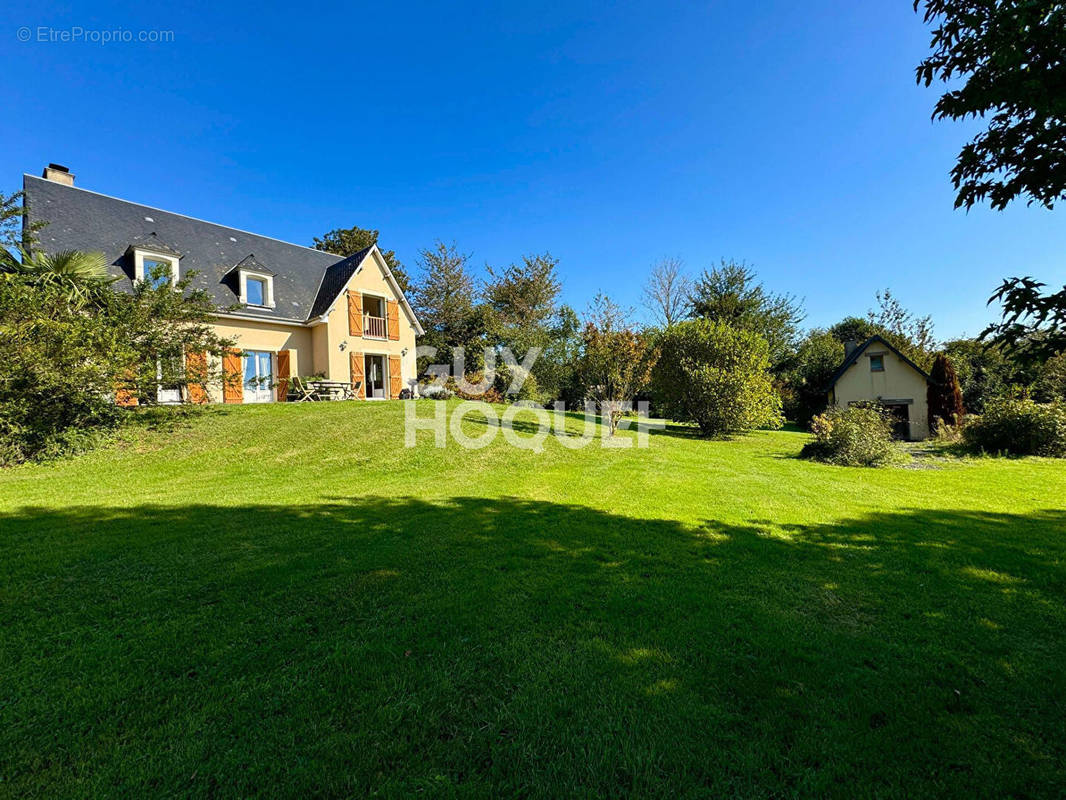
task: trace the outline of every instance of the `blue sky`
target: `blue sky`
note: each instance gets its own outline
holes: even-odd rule
[[[354,224],[375,228],[408,266],[435,239],[455,240],[479,265],[509,263],[525,253],[549,251],[559,258],[566,301],[581,309],[599,289],[633,306],[652,261],[664,255],[680,255],[694,273],[724,257],[751,262],[769,288],[805,297],[809,325],[824,325],[871,307],[876,289],[890,287],[911,310],[933,315],[939,337],[978,332],[994,313],[984,302],[1003,276],[1029,273],[1057,286],[1066,282],[1066,214],[1018,204],[1004,212],[954,210],[948,172],[974,125],[929,121],[936,93],[914,85],[913,68],[927,50],[929,36],[907,0],[656,3],[204,4],[53,3],[0,10],[0,43],[7,113],[0,120],[0,190],[12,191],[51,160],[71,166],[81,187],[304,244],[329,228]],[[39,28],[72,28],[173,31],[173,43],[37,41]],[[19,27],[31,28],[31,42],[19,42]]]

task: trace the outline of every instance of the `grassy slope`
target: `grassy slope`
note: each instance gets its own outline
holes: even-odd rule
[[[729,443],[658,434],[649,450],[564,449],[551,440],[542,454],[496,445],[481,451],[402,446],[402,409],[395,403],[218,408],[183,430],[132,435],[123,446],[63,463],[0,473],[0,795],[41,796],[112,794],[205,795],[386,793],[658,795],[1054,795],[1066,781],[1066,677],[1066,478],[1062,463],[1036,460],[959,462],[938,470],[849,470],[799,462],[800,433],[762,433]]]

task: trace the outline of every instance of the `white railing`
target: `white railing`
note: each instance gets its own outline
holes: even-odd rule
[[[378,338],[383,339],[387,338],[387,324],[385,318],[368,315],[364,315],[364,336],[372,338]]]

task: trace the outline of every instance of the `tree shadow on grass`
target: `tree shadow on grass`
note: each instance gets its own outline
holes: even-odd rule
[[[885,513],[811,526],[709,521],[697,528],[547,502],[469,497],[437,502],[372,496],[306,507],[198,505],[176,507],[25,509],[0,517],[3,566],[0,733],[4,783],[15,793],[44,795],[152,793],[193,795],[408,793],[739,795],[1051,795],[1066,779],[1062,738],[1066,609],[1062,510],[1020,515],[935,510]]]

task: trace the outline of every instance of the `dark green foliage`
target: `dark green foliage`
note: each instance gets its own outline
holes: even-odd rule
[[[37,240],[37,234],[43,227],[45,223],[39,221],[24,225],[24,197],[22,191],[7,195],[0,191],[0,272],[6,272],[21,266],[23,254],[31,252]]]
[[[927,401],[930,430],[935,432],[942,425],[956,425],[962,421],[964,410],[962,392],[953,365],[944,353],[936,355],[930,374],[930,381],[927,388]]]
[[[1066,350],[1066,285],[1058,292],[1043,294],[1045,284],[1028,277],[1006,279],[989,300],[989,304],[1000,300],[1003,306],[1001,321],[986,327],[980,338],[1002,347],[1023,365],[1031,366],[1042,363]]]
[[[1066,457],[1066,406],[1059,403],[1039,404],[1029,398],[1015,399],[1004,398],[990,402],[982,415],[970,418],[963,429],[963,441],[973,450],[994,454],[1031,455],[1055,457]]]
[[[1014,384],[1023,383],[1024,379],[1014,362],[1007,358],[1001,349],[985,345],[974,339],[962,339],[945,342],[943,351],[950,359],[956,371],[963,397],[963,404],[966,412],[980,414],[989,400],[1008,395]]]
[[[158,386],[178,388],[185,397],[189,383],[202,383],[220,378],[219,368],[187,374],[184,361],[185,352],[208,353],[218,359],[231,342],[216,336],[211,325],[214,306],[204,292],[186,292],[191,274],[175,286],[142,281],[131,294],[112,291],[107,282],[93,278],[71,282],[69,274],[60,279],[46,272],[11,271],[0,275],[0,465],[48,458],[84,449],[118,424],[122,414],[115,404],[117,386],[142,405],[155,403]]]
[[[955,206],[969,208],[987,198],[993,209],[1000,209],[1019,196],[1049,208],[1066,195],[1066,90],[1066,6],[1059,0],[914,0],[915,10],[924,6],[924,21],[933,23],[932,54],[917,67],[917,81],[927,86],[939,80],[953,85],[936,103],[934,119],[988,119],[988,127],[963,148],[950,175],[957,191]]]
[[[1048,360],[1039,370],[1036,378],[1032,386],[1032,397],[1039,402],[1061,402],[1066,403],[1066,353]]]
[[[858,466],[869,467],[882,466],[900,459],[901,452],[893,437],[894,422],[892,417],[879,406],[862,404],[845,407],[833,407],[813,419],[811,427],[815,439],[805,445],[801,456],[840,466]]]
[[[849,316],[829,328],[829,333],[842,344],[850,342],[860,344],[875,335],[884,335],[885,331],[867,318],[853,316]]]
[[[64,288],[56,283],[31,283],[11,274],[0,274],[0,466],[76,452],[92,444],[101,433],[116,427],[120,414],[113,401],[116,364],[129,364],[135,353],[120,331],[108,323],[108,315],[84,304],[72,304]]]
[[[234,341],[216,335],[214,327],[216,307],[206,291],[189,289],[194,274],[190,272],[175,284],[156,280],[145,280],[136,285],[132,295],[110,291],[101,308],[106,317],[106,324],[117,330],[135,352],[132,360],[116,366],[118,382],[142,404],[155,405],[160,385],[178,390],[184,402],[189,400],[189,385],[217,382],[222,380],[221,359],[225,350],[234,346]],[[184,357],[190,353],[205,353],[209,356],[206,368],[189,370]],[[165,268],[157,268],[151,278],[158,279],[166,276]]]
[[[314,237],[313,248],[346,257],[377,244],[379,239],[379,231],[353,226],[349,228],[340,228],[329,231],[321,237]],[[410,278],[405,269],[393,250],[384,250],[379,247],[382,256],[405,295],[411,290]]]
[[[477,285],[468,268],[469,254],[461,253],[453,242],[450,246],[439,240],[432,247],[420,250],[418,263],[419,269],[418,283],[412,292],[411,299],[416,313],[425,331],[425,335],[419,339],[419,346],[436,348],[436,355],[420,357],[418,367],[421,375],[429,364],[451,364],[455,356],[455,348],[462,347],[465,352],[465,370],[471,371],[483,368],[483,349],[487,343],[487,336],[490,323],[486,309],[477,305]]]
[[[760,427],[781,427],[781,401],[772,384],[768,344],[760,335],[749,330],[735,328],[724,322],[701,319],[679,323],[659,335],[660,356],[653,372],[653,390],[659,412],[671,419],[695,423],[705,437],[744,433]]]
[[[784,376],[784,410],[787,418],[805,426],[818,414],[822,413],[826,408],[830,379],[843,362],[845,355],[844,346],[831,332],[814,329],[800,343],[795,356],[790,363],[790,369]]]
[[[781,367],[792,353],[804,315],[801,302],[791,295],[774,294],[766,291],[752,268],[746,264],[722,260],[719,266],[705,271],[692,288],[690,300],[690,312],[693,317],[719,322],[756,333],[766,341],[771,365],[776,369]]]
[[[522,360],[531,348],[539,348],[540,354],[530,369],[537,382],[540,399],[547,401],[560,397],[570,377],[579,334],[576,316],[572,309],[559,305],[561,286],[557,271],[558,260],[547,253],[541,255],[528,255],[502,269],[487,267],[488,278],[483,290],[483,296],[488,312],[493,343],[510,349],[518,360]]]
[[[547,402],[562,398],[569,407],[578,407],[578,398],[573,395],[577,380],[577,362],[581,355],[582,341],[582,326],[577,314],[570,306],[563,304],[549,323],[548,334],[543,352],[534,365],[533,373],[537,380],[540,399]]]

